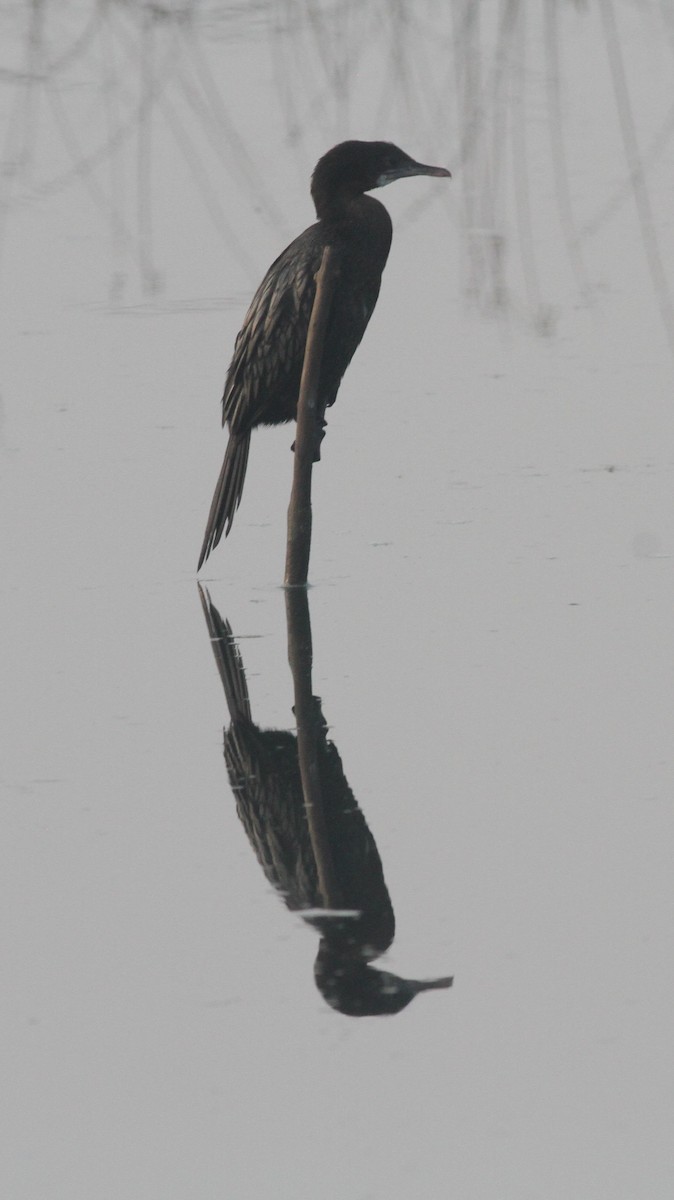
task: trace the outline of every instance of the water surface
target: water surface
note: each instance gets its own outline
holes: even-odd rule
[[[664,1197],[671,1193],[671,969],[673,425],[669,308],[672,254],[671,31],[660,9],[547,5],[535,19],[524,6],[424,6],[252,7],[201,6],[140,21],[124,6],[34,6],[5,15],[3,228],[2,537],[3,1070],[6,1143],[2,1193],[17,1198],[157,1197],[461,1197],[472,1200]],[[397,1017],[351,1019],[328,1008],[313,982],[316,936],[266,882],[239,821],[222,754],[222,726],[229,719],[197,592],[195,564],[223,448],[218,399],[231,348],[255,282],[286,240],[312,220],[307,176],[326,146],[347,136],[390,137],[420,159],[448,165],[454,181],[406,180],[382,193],[396,228],[378,310],[340,391],[316,474],[311,601],[315,686],[346,776],[376,842],[396,919],[396,937],[381,966],[406,978],[455,975],[454,989],[420,996]],[[245,495],[232,532],[202,572],[214,602],[239,639],[255,718],[263,728],[294,728],[282,575],[292,432],[284,429],[255,434]]]

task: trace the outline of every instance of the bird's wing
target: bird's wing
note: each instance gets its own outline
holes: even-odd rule
[[[254,296],[237,339],[233,356],[226,380],[222,402],[223,424],[228,423],[232,433],[244,433],[264,418],[271,402],[282,405],[287,393],[291,403],[296,402],[309,321],[315,293],[315,276],[320,265],[322,249],[318,226],[312,226],[287,247],[271,266]]]

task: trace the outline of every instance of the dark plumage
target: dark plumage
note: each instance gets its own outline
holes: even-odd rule
[[[392,225],[384,205],[363,193],[411,175],[449,176],[447,169],[419,164],[391,143],[350,141],[334,147],[317,163],[310,188],[319,220],[295,239],[272,264],[255,294],[238,337],[226,380],[222,402],[222,418],[229,428],[229,441],[211,505],[198,568],[230,528],[242,495],[252,430],[257,426],[281,424],[295,419],[307,333],[315,292],[315,280],[326,244],[337,248],[340,272],[335,288],[326,335],[319,389],[320,402],[325,408],[333,404],[344,373],[364,333],[375,306],[391,243]]]

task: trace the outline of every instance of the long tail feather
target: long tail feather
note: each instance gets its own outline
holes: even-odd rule
[[[231,722],[242,718],[252,723],[252,718],[245,672],[240,652],[233,635],[229,622],[223,619],[211,599],[208,590],[198,585],[200,598],[218,671],[223,685]]]
[[[211,505],[197,569],[198,571],[211,552],[219,543],[223,534],[227,536],[231,528],[236,510],[241,500],[247,467],[250,442],[250,431],[242,435],[230,435],[223,462]]]

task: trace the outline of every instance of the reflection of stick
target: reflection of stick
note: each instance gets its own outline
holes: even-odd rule
[[[331,246],[326,246],[316,280],[316,291],[307,336],[297,411],[297,428],[292,489],[288,513],[288,526],[285,580],[285,587],[306,586],[311,545],[311,482],[313,462],[318,459],[323,415],[318,394],[318,389],[326,330],[338,268],[337,254]]]
[[[297,727],[298,755],[303,795],[309,834],[317,872],[319,888],[325,908],[340,908],[341,900],[338,891],[327,829],[319,768],[319,739],[324,736],[319,710],[312,693],[312,643],[307,588],[286,588],[286,608],[288,639],[288,657],[294,684],[294,709]]]

